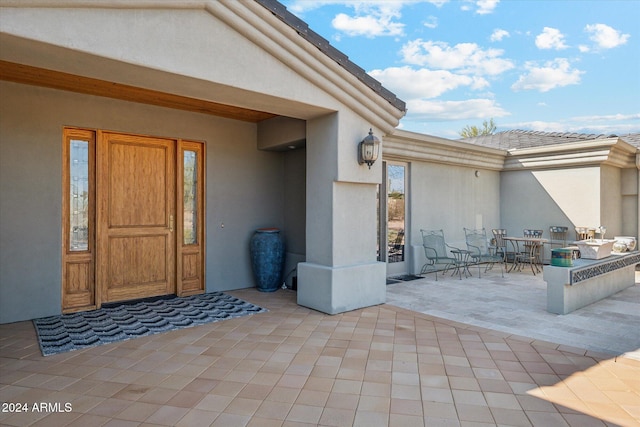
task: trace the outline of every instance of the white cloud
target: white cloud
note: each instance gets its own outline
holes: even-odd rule
[[[477,14],[491,14],[497,6],[500,0],[478,0],[476,3],[478,7],[476,11]]]
[[[431,29],[434,29],[438,27],[438,18],[435,16],[429,16],[424,22],[424,26]]]
[[[546,92],[555,88],[580,83],[581,76],[584,72],[577,69],[572,69],[568,60],[564,58],[556,58],[555,60],[546,62],[543,66],[539,66],[533,61],[527,62],[525,66],[527,73],[520,76],[519,80],[510,87],[515,91],[528,90],[537,90],[541,92]]]
[[[465,1],[460,8],[463,11],[471,11],[475,9],[475,13],[482,15],[487,14],[491,14],[497,6],[500,0],[465,0]]]
[[[365,36],[370,38],[378,36],[398,36],[403,34],[404,24],[392,21],[392,16],[376,16],[372,15],[364,16],[351,17],[343,13],[337,15],[332,21],[332,26],[336,29],[350,36]]]
[[[501,107],[495,100],[487,99],[469,99],[460,101],[444,101],[412,100],[407,102],[407,106],[408,112],[406,118],[409,121],[449,121],[475,119],[485,119],[488,117],[504,117],[510,114]]]
[[[399,36],[403,34],[405,24],[397,21],[401,16],[401,9],[405,3],[401,2],[352,2],[347,5],[354,8],[354,16],[347,15],[346,13],[340,13],[333,18],[332,22],[332,26],[336,29],[350,36],[365,36],[370,38],[380,36]]]
[[[402,99],[427,99],[437,97],[448,91],[463,87],[468,87],[474,90],[479,90],[488,87],[489,83],[482,77],[457,74],[444,70],[414,69],[405,65],[405,67],[393,67],[382,70],[374,70],[368,73],[370,75]]]
[[[315,10],[326,6],[337,5],[349,7],[358,10],[370,9],[388,7],[392,7],[397,10],[401,10],[404,5],[424,2],[429,3],[439,8],[451,0],[285,0],[282,1],[290,12],[298,15],[302,15],[307,12]]]
[[[507,123],[503,127],[515,129],[523,129],[546,132],[570,132],[590,134],[621,135],[640,132],[640,113],[634,114],[620,114],[589,116],[579,116],[552,122],[538,121],[534,121]]]
[[[535,42],[536,46],[540,49],[553,49],[557,50],[566,49],[568,46],[564,42],[564,35],[557,29],[549,27],[544,27],[543,32],[536,37]]]
[[[404,35],[405,24],[399,21],[402,15],[401,10],[405,5],[425,2],[440,7],[451,0],[317,0],[313,1],[305,0],[294,0],[289,4],[289,8],[292,12],[302,15],[306,11],[312,10],[327,5],[341,5],[353,9],[353,14],[338,13],[332,21],[333,28],[349,36],[365,36],[371,38],[381,36],[400,36]],[[438,17],[430,16],[424,21],[424,26],[428,28],[436,28],[438,24]]]
[[[503,29],[495,29],[491,35],[490,37],[490,41],[494,42],[499,41],[506,37],[510,37],[510,33],[507,31]]]
[[[626,121],[631,120],[638,121],[636,127],[640,128],[640,113],[630,114],[619,114],[600,115],[578,116],[573,118],[570,120],[577,121],[588,123],[605,122],[622,121]]]
[[[605,24],[585,25],[585,31],[591,34],[590,39],[595,43],[598,48],[605,49],[611,49],[625,44],[628,40],[630,36],[629,34],[623,34],[611,27]]]
[[[428,67],[434,69],[457,70],[461,73],[465,74],[488,75],[495,76],[515,67],[511,60],[500,58],[504,51],[497,49],[482,50],[476,43],[461,43],[451,47],[447,43],[441,42],[425,41],[418,39],[407,43],[402,47],[401,52],[404,63]]]

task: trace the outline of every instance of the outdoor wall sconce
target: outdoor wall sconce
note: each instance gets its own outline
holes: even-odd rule
[[[380,141],[377,137],[373,135],[372,129],[370,129],[369,134],[359,143],[358,148],[358,160],[359,164],[366,163],[370,169],[372,164],[377,160],[379,154],[380,146]]]

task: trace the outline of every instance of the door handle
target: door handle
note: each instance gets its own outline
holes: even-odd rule
[[[174,230],[174,216],[171,214],[169,217],[169,228],[170,232],[173,232]]]

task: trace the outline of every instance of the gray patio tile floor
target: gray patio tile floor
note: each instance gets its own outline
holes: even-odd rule
[[[439,273],[437,282],[433,273],[427,274],[424,279],[397,283],[387,286],[387,303],[434,316],[508,333],[616,355],[625,354],[640,360],[640,272],[636,272],[636,285],[617,294],[566,315],[553,314],[546,311],[546,285],[541,274],[534,275],[528,270],[505,274],[503,279],[497,267],[478,276],[478,269],[473,269],[474,276],[459,280],[458,276]]]

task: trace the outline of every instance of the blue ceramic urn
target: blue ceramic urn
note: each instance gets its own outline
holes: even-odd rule
[[[262,228],[256,230],[251,239],[250,244],[250,250],[252,267],[257,289],[263,292],[273,292],[277,290],[282,282],[282,275],[284,264],[285,247],[284,242],[280,234],[280,230],[276,228]]]

